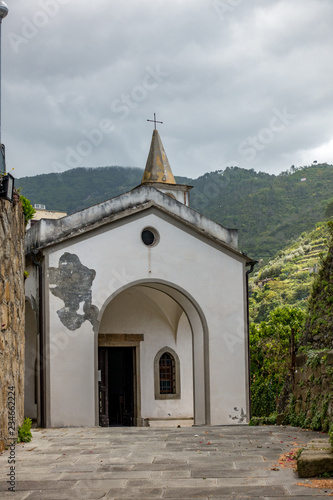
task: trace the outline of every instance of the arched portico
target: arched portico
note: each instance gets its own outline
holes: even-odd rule
[[[96,426],[99,421],[99,415],[100,396],[98,386],[98,355],[99,338],[112,330],[109,339],[118,332],[127,333],[127,340],[132,339],[134,334],[141,334],[144,339],[146,321],[153,321],[153,307],[155,312],[159,308],[159,317],[177,337],[179,322],[188,324],[189,333],[191,337],[191,369],[192,413],[195,425],[210,425],[209,378],[208,342],[208,329],[204,315],[199,305],[187,292],[176,285],[166,281],[150,280],[139,280],[131,283],[117,290],[107,299],[100,310],[98,321],[99,325],[95,343],[96,349],[95,361],[96,365]],[[121,317],[122,300],[124,305],[131,295],[134,302],[138,302],[135,297],[145,297],[145,321],[142,321],[142,316],[135,331],[128,319],[128,312],[122,323]],[[145,388],[141,387],[140,376],[140,370],[138,370],[136,376],[139,389],[137,396],[137,423],[141,422],[141,394],[144,406],[144,399]],[[141,360],[136,356],[136,364]],[[137,336],[134,341],[141,342]],[[118,336],[118,340],[122,338]]]

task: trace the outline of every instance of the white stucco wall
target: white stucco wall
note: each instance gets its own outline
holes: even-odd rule
[[[170,196],[178,201],[183,204],[189,206],[189,192],[177,189],[174,189],[159,187],[159,190],[164,193]]]
[[[49,410],[47,422],[48,426],[55,427],[78,426],[95,426],[95,406],[94,402],[95,380],[94,334],[89,323],[85,322],[80,329],[73,332],[65,328],[60,322],[58,316],[50,314],[50,339],[48,344],[49,374],[49,390],[48,405]],[[55,305],[58,300],[54,296],[51,300],[51,308],[62,308],[61,304]]]
[[[193,303],[198,305],[207,329],[207,354],[209,361],[209,368],[207,388],[210,403],[211,425],[238,423],[236,408],[243,408],[246,413],[247,399],[244,288],[244,261],[224,250],[166,216],[160,214],[157,209],[150,209],[136,216],[114,223],[50,248],[49,252],[49,267],[58,267],[60,257],[66,252],[76,254],[83,265],[97,272],[92,287],[92,302],[100,311],[108,300],[130,284],[148,280],[168,283],[180,290],[185,290],[188,297],[193,297]],[[78,331],[71,332],[62,324],[56,312],[65,304],[49,292],[47,300],[49,311],[49,339],[51,344],[59,344],[62,337],[65,347],[58,349],[58,354],[51,359],[49,364],[51,425],[94,425],[96,364],[94,332],[91,324],[87,320]],[[163,323],[163,335],[155,335],[157,323],[154,328],[146,325],[145,338],[141,353],[148,366],[159,347],[164,347],[167,343],[162,336],[172,342],[172,331]],[[142,413],[158,416],[166,411],[175,412],[174,401],[155,403],[151,398],[152,390],[151,383],[143,370],[142,375]],[[144,246],[140,237],[142,229],[147,226],[156,228],[160,236],[159,244],[153,248]],[[181,333],[171,347],[183,357],[189,337],[189,330],[182,322]],[[187,378],[182,373],[182,380]],[[159,319],[161,328],[163,322]]]

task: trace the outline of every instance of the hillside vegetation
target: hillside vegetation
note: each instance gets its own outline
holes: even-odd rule
[[[291,387],[290,373],[291,359],[291,338],[296,348],[304,332],[304,323],[307,317],[308,301],[314,281],[320,272],[323,255],[327,253],[327,241],[329,234],[327,223],[318,223],[315,230],[308,232],[304,232],[288,246],[282,249],[265,265],[259,265],[257,270],[249,280],[250,343],[251,361],[251,383],[252,413],[255,417],[268,418],[267,422],[274,423],[276,418],[277,406],[282,392],[287,387],[287,398]]]
[[[333,347],[333,223],[332,218],[326,223],[318,223],[316,230],[309,233],[303,233],[293,244],[279,252],[277,256],[259,270],[250,282],[250,309],[253,320],[250,326],[251,379],[251,394],[253,415],[252,424],[265,423],[275,423],[280,412],[279,422],[324,431],[331,429],[333,437],[332,351]],[[296,353],[303,353],[296,358]]]
[[[316,229],[310,232],[304,232],[288,246],[278,252],[276,256],[265,265],[261,266],[249,281],[249,296],[250,318],[252,322],[258,323],[269,319],[269,313],[278,307],[287,305],[305,311],[307,307],[307,300],[310,294],[313,279],[318,273],[321,257],[327,249],[328,228],[326,223],[318,223]]]
[[[329,248],[327,254],[322,256],[318,275],[316,276],[312,285],[311,294],[308,303],[308,312],[302,344],[303,346],[307,346],[313,349],[333,349],[333,219],[328,222],[329,239],[328,244]]]
[[[191,207],[226,227],[239,229],[239,248],[253,258],[268,260],[292,239],[298,237],[302,232],[312,229],[318,221],[323,220],[327,204],[332,201],[333,173],[332,165],[322,164],[299,168],[292,167],[289,171],[276,175],[235,167],[228,167],[224,170],[208,173],[196,179],[176,177],[177,182],[195,186],[191,193]],[[43,203],[49,209],[66,211],[70,213],[118,195],[131,189],[140,184],[143,171],[137,168],[108,167],[90,169],[78,168],[57,174],[53,173],[17,179],[16,186],[22,188],[22,193],[33,203]]]

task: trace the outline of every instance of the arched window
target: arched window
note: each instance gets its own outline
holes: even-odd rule
[[[160,394],[175,394],[176,390],[175,385],[175,362],[173,357],[170,353],[166,352],[160,357],[159,364],[159,368],[160,390]]]
[[[178,355],[174,350],[168,347],[164,347],[156,354],[154,362],[154,375],[155,395],[155,399],[180,399],[180,364]]]

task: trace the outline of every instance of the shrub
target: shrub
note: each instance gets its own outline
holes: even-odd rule
[[[25,224],[27,225],[30,219],[31,220],[32,219],[36,211],[33,207],[28,199],[21,195],[20,196],[20,201],[21,201],[24,214],[25,218]]]
[[[267,417],[252,417],[249,423],[250,426],[269,425],[276,425],[277,419],[277,414],[276,412]]]
[[[31,419],[26,417],[21,427],[18,427],[18,437],[17,441],[18,443],[23,442],[30,442],[32,438],[31,429],[32,421]]]

